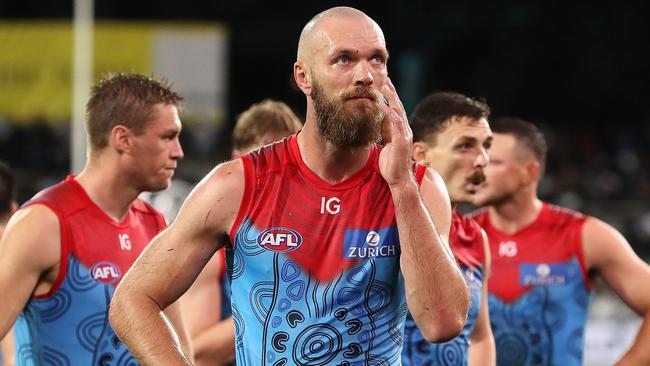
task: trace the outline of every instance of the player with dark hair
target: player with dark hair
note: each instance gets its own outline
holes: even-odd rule
[[[485,207],[473,215],[486,232],[490,243],[492,262],[492,274],[489,280],[489,311],[497,349],[497,364],[502,365],[582,365],[585,327],[595,278],[600,277],[616,292],[627,305],[645,319],[633,345],[616,365],[633,365],[650,364],[650,354],[646,346],[650,340],[650,292],[643,290],[650,281],[650,267],[635,254],[626,240],[617,230],[597,218],[541,201],[537,195],[537,186],[545,167],[547,147],[543,134],[535,125],[517,118],[503,118],[491,121],[494,138],[490,153],[490,162],[485,171],[487,178],[475,196],[475,203]]]
[[[492,136],[488,122],[490,109],[485,103],[455,92],[437,92],[427,96],[419,103],[410,118],[414,139],[413,156],[416,161],[426,165],[439,173],[445,182],[453,208],[460,203],[469,203],[478,186],[485,180],[484,169],[488,161],[487,151],[490,147]],[[490,266],[490,258],[487,240],[483,231],[475,221],[453,210],[449,242],[452,250],[465,276],[471,295],[468,318],[460,335],[449,342],[434,344],[426,341],[410,315],[407,317],[402,358],[403,365],[495,365],[495,345],[490,327],[487,303],[487,282]]]

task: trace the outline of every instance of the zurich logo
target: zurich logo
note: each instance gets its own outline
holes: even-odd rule
[[[366,237],[366,243],[370,246],[374,247],[378,245],[381,239],[381,237],[379,233],[375,231],[369,231]]]
[[[256,239],[256,241],[263,249],[279,252],[289,252],[295,250],[301,245],[303,240],[301,235],[296,231],[292,229],[280,227],[275,227],[266,229],[259,234]]]
[[[120,278],[121,274],[118,266],[110,262],[98,262],[93,265],[90,269],[90,275],[95,281],[103,283],[115,283]]]

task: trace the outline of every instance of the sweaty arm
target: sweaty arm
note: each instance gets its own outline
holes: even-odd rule
[[[176,331],[162,311],[177,300],[187,290],[214,253],[227,239],[228,232],[234,221],[242,199],[244,186],[243,166],[240,159],[220,165],[201,181],[189,195],[173,223],[159,234],[147,247],[122,280],[114,295],[109,314],[111,323],[119,338],[124,342],[135,357],[144,365],[191,365],[190,357],[183,351]]]
[[[451,220],[451,211],[448,193],[440,176],[428,168],[419,191],[414,183],[397,189],[392,188],[395,206],[401,249],[400,265],[404,279],[407,303],[410,311],[425,339],[436,342],[451,340],[460,333],[466,320],[469,298],[467,286],[447,243]]]
[[[650,342],[650,294],[647,290],[647,285],[650,281],[650,266],[636,255],[624,237],[614,228],[598,219],[589,217],[583,227],[583,247],[586,266],[590,272],[596,271],[627,305],[643,318],[643,322],[632,346],[623,356],[616,365],[650,365],[650,351],[647,346]]]
[[[494,366],[496,363],[496,356],[495,343],[489,319],[488,298],[488,282],[491,266],[491,261],[490,252],[487,235],[484,230],[481,230],[483,240],[485,264],[484,273],[482,284],[481,297],[481,302],[478,316],[470,337],[469,358],[469,366]]]
[[[57,275],[61,250],[60,245],[60,231],[59,222],[56,214],[44,205],[36,204],[20,210],[13,215],[8,224],[0,242],[0,293],[2,297],[0,304],[0,338],[4,337],[12,327],[16,319],[32,295],[47,293],[55,281]]]

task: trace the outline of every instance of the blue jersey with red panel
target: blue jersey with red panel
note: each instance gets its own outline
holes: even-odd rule
[[[491,275],[488,282],[490,319],[496,343],[498,365],[581,365],[584,342],[584,331],[592,290],[585,268],[582,247],[582,227],[587,217],[574,211],[544,203],[537,219],[526,227],[512,234],[507,234],[497,229],[491,224],[487,209],[480,210],[473,215],[488,235],[492,260]]]
[[[427,365],[425,366],[441,365],[450,366],[467,365],[470,336],[474,327],[479,313],[481,302],[481,293],[485,264],[485,252],[483,238],[480,226],[473,220],[454,211],[452,218],[449,241],[452,250],[459,264],[469,288],[471,296],[467,320],[460,335],[450,341],[442,343],[431,343],[425,340],[409,312],[406,321],[404,339],[404,347],[402,355],[402,365],[407,366]]]
[[[32,297],[19,317],[14,327],[16,339],[16,365],[136,365],[136,361],[116,336],[107,319],[108,309],[115,287],[147,244],[165,225],[163,216],[141,200],[134,201],[122,222],[116,222],[92,202],[83,189],[71,176],[66,180],[39,193],[25,205],[42,204],[51,209],[59,218],[61,238],[61,252],[60,269],[55,283],[47,294]]]
[[[378,168],[379,146],[373,144],[368,161],[362,169],[350,178],[337,184],[330,184],[322,180],[303,163],[297,143],[296,134],[279,142],[262,148],[242,158],[245,172],[245,193],[240,211],[230,236],[234,246],[227,251],[232,295],[232,309],[236,331],[237,365],[399,365],[403,338],[404,319],[407,311],[403,280],[399,265],[400,247],[392,195]],[[415,176],[421,181],[425,168],[418,165]]]

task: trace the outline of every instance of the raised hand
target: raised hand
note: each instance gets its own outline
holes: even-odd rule
[[[388,102],[388,105],[382,104],[381,108],[385,115],[382,125],[382,138],[384,142],[384,147],[381,152],[379,159],[380,172],[389,185],[391,187],[406,183],[412,177],[411,170],[412,143],[413,137],[404,108],[391,81],[388,77],[385,84],[382,89],[382,93]]]

